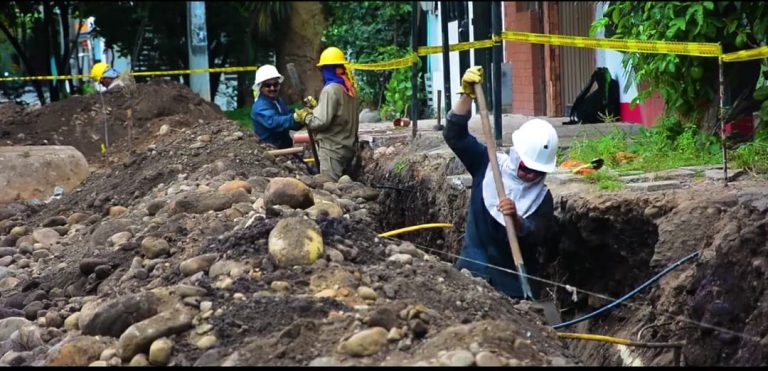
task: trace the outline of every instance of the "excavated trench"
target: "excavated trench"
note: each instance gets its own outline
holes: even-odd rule
[[[589,333],[652,343],[686,343],[678,354],[673,348],[626,347],[605,342],[564,340],[585,365],[600,366],[644,365],[662,366],[691,365],[766,365],[768,325],[765,317],[765,258],[749,258],[766,251],[766,207],[753,206],[765,195],[757,194],[748,201],[724,196],[711,202],[686,202],[657,195],[613,197],[591,194],[558,194],[554,192],[557,223],[555,253],[550,256],[539,255],[543,278],[561,285],[542,284],[556,298],[565,322],[594,312],[638,288],[667,267],[699,248],[705,258],[687,262],[612,309],[592,318],[557,330],[561,332]],[[451,262],[455,262],[463,241],[465,215],[469,198],[468,178],[461,163],[445,150],[413,153],[404,148],[379,155],[366,169],[366,183],[381,190],[379,228],[384,231],[429,223],[451,223],[453,228],[425,229],[402,234],[397,237],[410,241]],[[753,253],[736,262],[721,253],[724,241],[734,241],[731,245],[749,247]],[[746,237],[726,221],[732,217],[762,221]],[[746,291],[750,294],[742,299],[729,290]],[[576,293],[567,289],[565,285],[585,291]],[[688,239],[682,228],[691,228]],[[700,326],[696,321],[713,326]]]

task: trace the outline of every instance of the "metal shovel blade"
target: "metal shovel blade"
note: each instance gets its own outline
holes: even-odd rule
[[[553,326],[562,323],[562,318],[559,310],[556,305],[553,301],[533,301],[532,307],[536,308],[542,311],[546,321],[548,325]]]
[[[558,308],[553,300],[541,300],[537,301],[533,297],[531,288],[527,279],[527,274],[524,265],[520,264],[518,267],[521,286],[525,297],[532,301],[532,307],[540,310],[543,314],[548,325],[553,326],[563,322]]]

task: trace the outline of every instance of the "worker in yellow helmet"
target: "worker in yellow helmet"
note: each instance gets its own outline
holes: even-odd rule
[[[110,68],[109,64],[103,62],[99,62],[94,65],[91,70],[90,76],[95,82],[96,91],[103,92],[124,86],[123,81],[118,78],[119,74],[117,70],[113,68]]]
[[[343,174],[355,178],[359,165],[358,156],[358,129],[359,125],[358,104],[354,85],[345,66],[349,63],[341,50],[335,47],[329,47],[322,52],[317,66],[321,69],[324,85],[319,97],[317,106],[311,111],[299,111],[299,118],[304,121],[308,128],[315,133],[315,138],[319,148],[320,172],[336,182]]]

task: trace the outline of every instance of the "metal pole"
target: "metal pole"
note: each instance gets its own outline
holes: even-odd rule
[[[721,137],[722,159],[724,179],[724,186],[727,187],[728,185],[727,156],[727,152],[725,134],[725,119],[724,98],[723,63],[722,59],[720,57],[718,61],[719,79],[719,110],[720,132]]]
[[[419,87],[418,80],[418,62],[417,60],[413,62],[411,69],[412,74],[411,79],[412,90],[411,109],[412,138],[416,137],[418,122],[418,111],[419,113],[418,98]],[[418,15],[419,9],[419,5],[417,1],[412,1],[412,14],[411,31],[412,41],[411,46],[413,54],[417,52],[418,44],[418,36],[419,27],[418,23],[419,19]]]
[[[441,29],[442,37],[442,43],[443,75],[443,79],[445,98],[445,107],[446,111],[450,111],[451,107],[450,92],[450,71],[449,50],[448,27],[448,12],[446,8],[448,3],[445,1],[441,1],[440,4]]]
[[[493,45],[492,82],[492,98],[494,125],[494,137],[497,147],[502,146],[501,99],[501,78],[502,48],[503,42]],[[501,20],[501,14],[502,2],[498,1],[493,1],[491,5],[491,20],[492,34],[500,38],[502,29]]]
[[[458,33],[459,42],[469,42],[469,27],[470,29],[469,19],[468,2],[464,1],[459,9],[460,9],[460,16],[458,22],[459,26]],[[459,51],[459,61],[460,71],[464,71],[470,67],[470,54],[469,50]]]
[[[188,48],[189,54],[189,69],[208,69],[208,50],[206,20],[205,1],[189,1],[187,4]],[[196,93],[205,100],[211,102],[211,97],[210,86],[208,73],[195,73],[190,75],[190,87],[192,91]]]

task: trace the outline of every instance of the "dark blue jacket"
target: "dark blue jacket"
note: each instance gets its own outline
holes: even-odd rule
[[[467,216],[464,242],[457,266],[459,269],[466,268],[475,275],[482,277],[497,289],[512,297],[520,298],[524,296],[517,274],[499,270],[469,261],[465,259],[476,261],[517,271],[512,255],[505,228],[487,210],[484,204],[482,185],[489,161],[486,145],[478,142],[476,138],[469,133],[467,125],[470,115],[459,115],[449,112],[446,125],[443,131],[443,136],[447,144],[461,161],[472,177],[472,186]],[[547,234],[553,232],[551,228],[554,220],[552,195],[549,189],[542,202],[534,212],[523,220],[524,226],[517,233],[526,273],[535,276],[538,272],[538,249],[547,242]],[[536,297],[536,281],[529,278],[528,280]]]
[[[252,120],[254,132],[263,142],[272,144],[278,148],[289,148],[293,146],[293,142],[289,132],[291,130],[299,130],[301,127],[293,120],[293,113],[281,97],[274,101],[265,95],[261,93],[253,104],[250,116]]]

